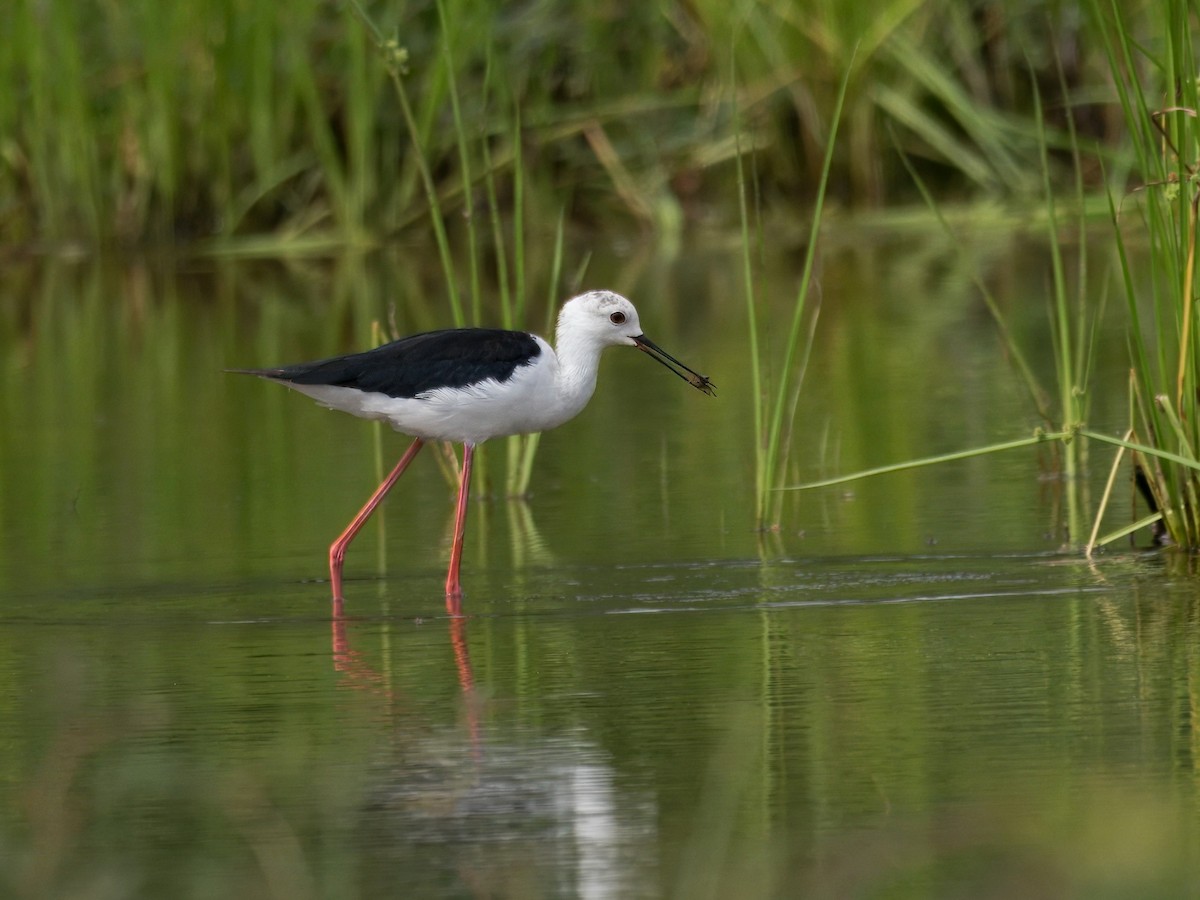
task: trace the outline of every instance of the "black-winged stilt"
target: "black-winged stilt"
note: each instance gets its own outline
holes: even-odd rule
[[[342,568],[348,545],[427,441],[452,441],[464,446],[450,563],[445,587],[448,611],[456,615],[461,595],[460,568],[474,448],[488,438],[543,431],[563,424],[581,411],[594,392],[601,352],[608,346],[635,346],[708,395],[716,395],[713,384],[650,341],[641,331],[637,311],[629,300],[610,291],[591,291],[565,302],[557,320],[556,349],[541,337],[527,332],[479,328],[448,329],[413,335],[367,351],[329,359],[268,369],[236,369],[231,372],[260,376],[304,393],[323,405],[366,418],[386,421],[396,430],[416,438],[394,468],[329,548],[330,577],[334,603],[342,601]]]

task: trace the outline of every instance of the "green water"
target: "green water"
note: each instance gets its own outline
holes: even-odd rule
[[[0,282],[0,665],[0,895],[18,897],[664,897],[1191,896],[1200,875],[1196,778],[1197,583],[1177,558],[1120,547],[1092,563],[1062,549],[1071,523],[1048,453],[1018,452],[791,497],[778,535],[753,529],[753,439],[747,342],[736,257],[700,247],[675,256],[598,259],[588,279],[631,295],[650,336],[719,385],[709,399],[635,353],[608,352],[596,397],[580,418],[543,438],[528,502],[501,498],[504,446],[488,447],[481,502],[472,505],[463,572],[467,620],[447,620],[442,597],[453,494],[428,451],[349,551],[346,621],[330,622],[325,548],[405,446],[404,439],[223,368],[294,361],[363,346],[392,301],[403,332],[447,324],[435,298],[402,275],[412,260],[368,257],[319,266],[10,265]],[[823,313],[797,421],[797,481],[1024,435],[1038,424],[968,277],[944,247],[879,240],[832,248],[823,273]],[[1044,257],[1006,240],[981,260],[1037,370],[1047,372]],[[1123,337],[1115,320],[1101,335],[1091,426],[1119,431],[1125,411]],[[764,290],[785,322],[795,274],[781,259]],[[1081,505],[1093,506],[1112,456],[1095,447]],[[1131,498],[1122,478],[1115,520],[1129,521]]]

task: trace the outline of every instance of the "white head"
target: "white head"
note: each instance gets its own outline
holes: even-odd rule
[[[557,337],[560,342],[564,340],[579,341],[599,347],[615,345],[637,345],[636,338],[642,335],[638,314],[631,301],[613,292],[600,290],[586,293],[567,301],[562,307],[558,320]]]
[[[637,311],[629,300],[612,291],[590,291],[567,301],[560,310],[556,338],[560,362],[565,355],[576,360],[589,358],[590,378],[594,384],[595,368],[600,353],[605,347],[624,345],[635,346],[706,394],[715,395],[715,390],[708,378],[697,373],[673,357],[646,337],[642,332]]]

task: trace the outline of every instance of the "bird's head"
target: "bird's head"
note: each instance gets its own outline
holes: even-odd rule
[[[557,335],[560,342],[569,335],[571,339],[600,348],[617,345],[635,346],[706,394],[715,395],[715,387],[707,377],[697,373],[664,351],[643,334],[637,311],[629,300],[611,291],[599,290],[585,293],[566,302],[560,312]]]
[[[636,345],[636,338],[642,334],[637,310],[629,300],[611,291],[597,290],[580,295],[566,302],[563,306],[559,317],[558,332],[560,336],[569,333],[601,347],[619,345]]]

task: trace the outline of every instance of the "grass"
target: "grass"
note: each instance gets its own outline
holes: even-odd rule
[[[1039,427],[1032,436],[974,449],[909,461],[797,486],[798,490],[831,486],[851,480],[1053,441],[1060,443],[1069,544],[1093,549],[1159,523],[1171,542],[1190,551],[1200,548],[1200,332],[1195,323],[1197,295],[1195,279],[1200,160],[1200,98],[1190,26],[1195,12],[1190,3],[1174,0],[1159,6],[1155,39],[1142,39],[1120,5],[1095,1],[1090,10],[1099,30],[1133,150],[1132,176],[1140,181],[1129,191],[1123,179],[1110,184],[1109,199],[1118,273],[1126,297],[1130,353],[1130,411],[1128,427],[1121,439],[1087,427],[1088,387],[1096,322],[1104,302],[1086,282],[1088,237],[1079,213],[1080,256],[1073,297],[1058,236],[1061,228],[1058,191],[1052,179],[1048,133],[1039,126],[1041,169],[1052,266],[1050,328],[1056,367],[1058,426],[1051,431]],[[1100,535],[1121,466],[1128,459],[1149,500],[1150,512]],[[1086,501],[1087,439],[1118,448],[1098,507],[1092,514]],[[1036,383],[990,298],[989,303],[1044,421],[1052,422],[1048,394]],[[1075,205],[1082,211],[1086,195],[1079,138],[1071,112],[1066,117],[1066,137],[1075,176]],[[1149,251],[1135,255],[1128,246],[1131,240],[1145,241]],[[1040,91],[1034,90],[1034,106],[1042,122]],[[910,173],[927,198],[931,196],[911,166]],[[1151,86],[1143,86],[1144,72],[1152,74]],[[1063,95],[1070,94],[1060,68]],[[1085,528],[1085,511],[1093,520]]]
[[[810,312],[810,295],[815,292],[814,275],[822,214],[843,106],[854,70],[854,59],[852,55],[840,84],[823,161],[802,270],[789,324],[784,334],[782,357],[777,369],[778,378],[772,383],[765,372],[772,328],[760,320],[751,253],[750,223],[746,197],[745,167],[740,153],[737,160],[742,240],[743,280],[750,338],[752,401],[756,437],[755,462],[756,525],[759,529],[778,530],[782,519],[782,494],[778,491],[786,478],[798,397],[803,383],[817,319],[817,312]],[[761,226],[756,229],[761,242]]]
[[[1073,295],[1069,286],[1060,237],[1063,231],[1048,155],[1049,142],[1043,124],[1040,90],[1034,89],[1035,106],[1038,116],[1044,203],[1048,222],[1051,275],[1050,325],[1058,400],[1057,408],[1064,432],[1079,431],[1087,421],[1090,377],[1096,328],[1103,311],[1103,296],[1092,297],[1087,276],[1088,246],[1087,222],[1082,212],[1085,194],[1082,181],[1081,150],[1074,123],[1074,110],[1068,110],[1066,120],[1071,157],[1076,174],[1075,197],[1079,248]],[[1085,529],[1087,481],[1085,477],[1088,445],[1085,440],[1063,440],[1061,446],[1061,481],[1066,510],[1065,529],[1068,543],[1076,547],[1082,542]],[[1069,95],[1064,82],[1063,95]]]
[[[1195,465],[1200,449],[1197,398],[1200,339],[1194,322],[1196,297],[1195,268],[1198,193],[1195,176],[1200,158],[1200,130],[1196,119],[1200,104],[1195,76],[1196,58],[1192,38],[1193,4],[1171,0],[1157,7],[1159,40],[1149,46],[1138,40],[1122,8],[1095,1],[1092,12],[1101,27],[1108,62],[1136,159],[1135,174],[1141,181],[1132,192],[1114,188],[1111,208],[1121,273],[1130,318],[1131,388],[1130,440],[1159,452],[1133,450],[1134,466],[1143,477],[1170,538],[1175,544],[1191,549],[1200,548],[1200,484]],[[1127,234],[1131,231],[1148,243],[1149,252],[1137,260],[1129,251]],[[1154,77],[1151,87],[1143,86],[1142,70],[1147,68]],[[1146,310],[1141,299],[1148,293],[1151,307]]]
[[[1094,310],[1087,288],[1085,197],[1082,180],[1077,174],[1075,202],[1079,225],[1080,251],[1074,298],[1069,290],[1060,238],[1061,225],[1048,151],[1050,139],[1046,128],[1040,90],[1031,78],[1043,187],[1043,205],[1051,266],[1048,294],[1050,305],[1048,316],[1057,387],[1057,408],[1031,368],[1002,311],[978,271],[972,279],[994,321],[1017,374],[1024,383],[1042,424],[1028,437],[877,467],[850,475],[828,478],[788,488],[797,491],[837,485],[861,478],[950,463],[977,456],[1051,443],[1058,449],[1055,475],[1063,488],[1066,511],[1066,535],[1069,544],[1082,543],[1084,495],[1088,484],[1081,476],[1086,464],[1086,441],[1084,434],[1092,347],[1099,310]],[[953,247],[955,234],[926,183],[908,156],[900,151],[905,168]],[[1081,172],[1079,143],[1072,111],[1066,115],[1068,142],[1076,173]],[[1061,87],[1064,96],[1070,96],[1065,80]]]
[[[818,225],[826,202],[880,205],[903,193],[926,195],[931,205],[965,196],[1039,206],[1053,236],[1061,226],[1064,198],[1081,208],[1098,189],[1111,188],[1118,242],[1136,218],[1153,250],[1148,268],[1118,247],[1130,314],[1133,371],[1128,442],[1187,459],[1200,457],[1195,399],[1198,332],[1192,323],[1198,134],[1190,3],[1178,0],[1133,10],[1100,0],[1046,8],[1017,0],[974,6],[950,0],[888,0],[869,9],[819,0],[790,5],[706,0],[684,7],[637,7],[616,18],[600,10],[542,5],[500,12],[461,0],[424,0],[395,12],[356,0],[342,6],[303,0],[282,11],[270,6],[54,3],[19,0],[0,11],[0,27],[15,37],[0,47],[0,75],[15,88],[0,97],[0,240],[34,248],[189,243],[213,254],[323,254],[383,244],[408,231],[427,235],[436,247],[449,321],[527,326],[533,288],[527,269],[531,247],[554,245],[549,309],[561,299],[564,232],[616,214],[642,229],[672,236],[694,219],[712,218],[741,229],[747,314],[752,318],[759,526],[780,523],[794,411],[811,333]],[[1080,435],[1086,428],[1091,326],[1085,254],[1073,276],[1052,238],[1051,329],[1058,366],[1052,392],[1028,380],[1045,432]],[[812,221],[801,282],[783,328],[762,319],[750,252],[766,210]],[[1130,450],[1176,543],[1200,545],[1199,487],[1189,469]],[[535,439],[510,442],[503,491],[525,493]],[[1115,86],[1126,126],[1116,130],[1072,99],[1090,100]],[[1086,442],[1072,441],[1062,448],[1063,484],[1081,484]],[[1068,489],[1068,529],[1074,542],[1084,531],[1084,501]],[[1144,323],[1137,298],[1142,284],[1151,285],[1154,312]],[[763,336],[781,333],[777,365]],[[1079,152],[1096,141],[1101,167]],[[1141,85],[1147,73],[1173,94]]]
[[[1048,25],[1043,6],[1012,1],[977,8],[948,0],[892,0],[868,9],[820,0],[788,5],[708,0],[686,6],[636,7],[615,18],[599,8],[540,5],[500,10],[459,0],[422,0],[399,10],[301,0],[285,9],[259,2],[164,7],[151,1],[60,3],[17,0],[0,10],[0,29],[13,38],[0,47],[0,77],[12,87],[0,99],[0,241],[34,248],[182,243],[222,252],[250,246],[258,253],[322,253],[385,242],[401,232],[476,220],[489,177],[497,201],[513,207],[523,191],[529,229],[549,236],[564,205],[573,223],[618,215],[669,233],[693,218],[715,216],[734,226],[735,143],[757,147],[756,173],[764,202],[789,207],[818,190],[838,83],[856,46],[860,70],[848,93],[827,185],[831,199],[870,206],[895,200],[900,164],[892,133],[939,193],[1037,201],[1037,119],[1025,69],[1036,58],[1034,78],[1053,89],[1059,82],[1045,44],[1048,33],[1081,49],[1066,77],[1075,93],[1102,89],[1103,52],[1091,20],[1066,3]],[[724,49],[733,33],[741,36],[731,50],[740,90],[730,97]],[[489,272],[481,266],[463,290],[470,297]],[[489,136],[490,159],[467,137]],[[388,28],[363,31],[363,12]],[[394,57],[382,68],[373,49],[381,45]],[[1147,8],[1132,31],[1157,13]]]
[[[511,241],[507,239],[504,217],[499,199],[498,170],[492,144],[497,138],[487,128],[470,128],[463,112],[456,73],[460,67],[455,48],[456,34],[451,25],[457,17],[447,11],[448,0],[437,0],[441,55],[456,142],[458,168],[462,182],[462,204],[465,238],[454,246],[465,246],[465,260],[457,257],[447,234],[443,204],[432,175],[432,164],[418,135],[419,129],[406,86],[408,53],[393,39],[388,37],[357,0],[350,0],[350,7],[377,48],[412,138],[412,154],[429,203],[429,221],[437,244],[444,289],[455,326],[497,324],[507,328],[529,328],[524,223],[525,178],[521,162],[521,119],[514,107],[511,130],[498,138],[511,140],[511,150],[504,154],[512,163]],[[506,441],[507,456],[503,492],[508,497],[524,497],[528,492],[539,436],[519,434]],[[562,271],[564,223],[561,215],[555,236],[549,280],[550,290],[544,331],[549,331],[552,315],[562,297],[557,295]],[[497,304],[486,303],[481,272],[489,262],[495,266]],[[503,106],[508,98],[490,88],[501,80],[492,78],[490,68],[485,74],[484,106],[498,99]],[[451,480],[457,479],[459,465],[451,448],[443,446],[444,471]],[[487,484],[489,478],[486,451],[477,456],[478,483]],[[480,172],[486,217],[475,200],[476,182],[473,172]],[[464,274],[469,305],[469,316],[460,299]]]

